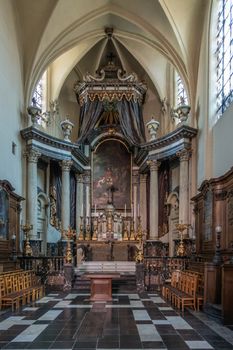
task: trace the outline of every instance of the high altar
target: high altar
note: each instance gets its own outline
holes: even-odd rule
[[[113,30],[108,28],[106,32],[107,40],[106,49],[94,74],[87,73],[74,86],[74,93],[78,101],[79,115],[75,126],[68,118],[60,123],[65,139],[53,137],[41,131],[37,124],[37,108],[31,105],[27,110],[34,124],[20,132],[26,144],[25,156],[27,160],[27,219],[30,229],[25,235],[25,244],[28,253],[34,256],[49,255],[64,255],[67,243],[71,239],[76,260],[134,260],[139,238],[147,241],[149,251],[162,255],[179,256],[178,245],[189,243],[189,252],[193,249],[192,224],[181,235],[177,229],[179,221],[190,225],[189,200],[190,161],[192,140],[198,131],[182,122],[188,116],[189,109],[181,110],[182,121],[170,132],[156,136],[159,122],[144,115],[143,107],[147,92],[147,84],[133,72],[127,72],[112,42]],[[72,129],[76,130],[76,141],[70,139]],[[167,113],[165,106],[160,113]],[[188,251],[182,250],[184,256]],[[17,246],[17,250],[24,248]]]

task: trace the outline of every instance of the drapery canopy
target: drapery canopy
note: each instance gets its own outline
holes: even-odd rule
[[[116,103],[120,126],[123,134],[130,144],[135,145],[145,142],[145,130],[143,121],[142,108],[141,104],[137,101],[131,100],[129,101],[123,97],[122,100]],[[96,126],[98,120],[101,116],[104,111],[104,102],[96,98],[93,102],[89,100],[81,106],[80,113],[79,134],[78,143],[84,143],[90,133]]]

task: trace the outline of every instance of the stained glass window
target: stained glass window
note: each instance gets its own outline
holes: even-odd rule
[[[188,104],[188,100],[186,91],[182,80],[178,73],[176,75],[176,92],[177,104],[178,106],[184,104]]]
[[[233,0],[219,0],[218,9],[217,39],[217,48],[216,52],[217,56],[217,116],[220,117],[229,106],[233,100],[233,62],[232,58],[233,54],[233,43],[232,20],[232,16]]]
[[[42,78],[38,83],[35,89],[33,94],[33,98],[32,101],[34,105],[35,105],[42,110],[42,101],[43,93],[42,82]]]

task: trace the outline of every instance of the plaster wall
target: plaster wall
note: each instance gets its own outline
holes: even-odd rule
[[[211,130],[209,124],[209,110],[208,106],[209,102],[209,64],[208,66],[209,58],[209,50],[208,39],[209,25],[207,20],[205,23],[202,38],[199,66],[197,88],[196,100],[195,109],[192,113],[192,116],[196,118],[197,125],[198,129],[197,140],[197,151],[196,155],[197,175],[197,187],[199,187],[204,180],[210,178],[212,175],[212,153],[209,148],[211,143]]]
[[[17,29],[15,25],[15,19],[11,1],[0,1],[0,83],[0,141],[1,146],[0,157],[0,179],[7,179],[15,189],[16,194],[23,195],[23,178],[21,160],[22,162],[22,151],[24,146],[20,135],[19,130],[23,128],[24,118],[26,118],[22,115],[23,105],[23,95],[22,68],[20,54],[20,46],[19,39],[17,36]],[[12,142],[15,142],[15,154],[12,153]]]
[[[233,151],[232,153],[233,141],[232,135],[233,127],[233,117],[232,119],[233,111],[233,104],[232,103],[222,116],[217,122],[213,128],[213,177],[218,177],[222,175],[228,171],[233,165]]]

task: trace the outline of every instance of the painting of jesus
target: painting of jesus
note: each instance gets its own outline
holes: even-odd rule
[[[131,167],[131,156],[126,147],[122,142],[115,140],[107,140],[98,145],[96,149],[93,153],[93,179],[93,194],[92,198],[93,206],[96,205],[98,209],[104,209],[108,203],[114,204],[115,209],[122,209],[126,206],[130,209]]]

